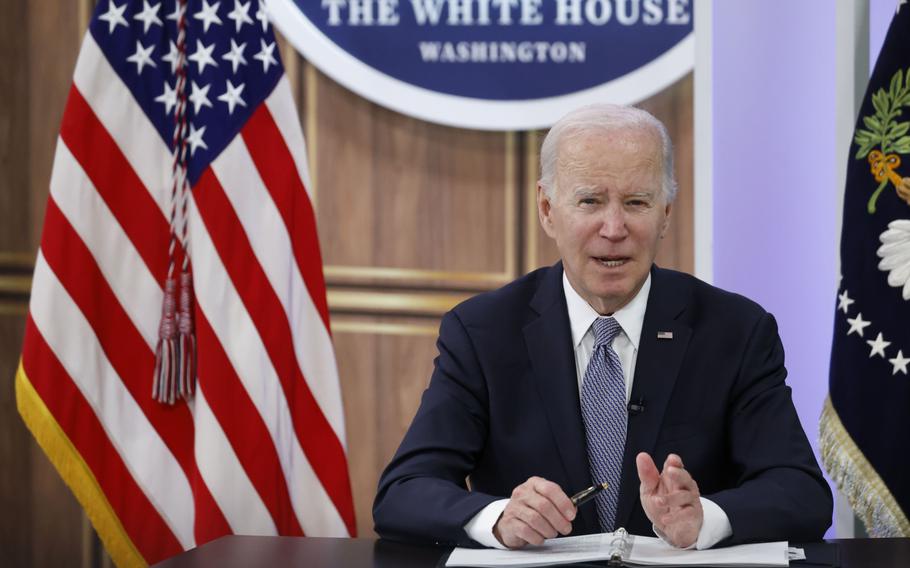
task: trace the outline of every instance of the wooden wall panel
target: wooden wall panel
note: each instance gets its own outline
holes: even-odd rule
[[[28,41],[28,11],[26,2],[13,2],[3,10],[3,16],[0,20],[0,56],[3,70],[0,74],[0,212],[18,212],[29,200],[29,172],[22,164],[28,164],[28,143],[29,125],[27,113],[22,111],[28,107],[29,56],[20,48]],[[28,216],[4,214],[0,226],[0,252],[28,250],[30,225]]]
[[[81,507],[41,449],[37,444],[31,443],[31,466],[30,481],[32,497],[30,502],[31,520],[29,526],[32,536],[30,549],[31,559],[30,566],[55,566],[78,565],[82,559],[94,558],[96,547],[101,546],[93,533],[87,539],[85,532],[88,528],[87,521]]]
[[[4,562],[9,562],[11,566],[25,566],[30,564],[33,539],[32,523],[33,515],[31,504],[32,493],[31,468],[33,442],[17,412],[12,378],[16,371],[25,317],[21,314],[8,313],[0,315],[0,550],[4,551]]]
[[[515,134],[460,130],[419,121],[371,104],[318,73],[311,74],[318,87],[308,90],[312,98],[304,102],[315,125],[308,125],[310,151],[324,261],[330,283],[429,285],[483,288],[507,282],[516,275],[515,220],[517,202]]]
[[[51,168],[64,107],[71,83],[76,59],[92,8],[92,2],[88,0],[57,2],[49,0],[28,3],[30,11],[28,30],[29,76],[29,97],[27,114],[30,126],[29,133],[29,212],[31,244],[35,248],[40,240],[40,234],[49,187]]]
[[[435,349],[436,322],[409,318],[376,317],[372,318],[336,316],[332,321],[340,375],[345,378],[342,382],[345,408],[349,463],[359,536],[373,536],[371,508],[380,473],[392,456],[413,415],[430,375]]]
[[[15,408],[14,377],[20,356],[31,269],[39,241],[57,136],[79,46],[92,6],[89,0],[65,2],[19,0],[5,3],[0,25],[0,165],[0,512],[0,563],[12,566],[95,566],[104,561],[97,542],[78,503],[26,429]]]

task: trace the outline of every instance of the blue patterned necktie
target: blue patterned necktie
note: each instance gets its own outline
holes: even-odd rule
[[[609,488],[596,496],[596,506],[599,523],[604,532],[613,532],[616,515],[627,426],[626,388],[620,359],[610,344],[623,329],[613,317],[598,317],[593,324],[595,341],[593,354],[585,372],[581,392],[581,404],[587,442],[587,448],[591,475],[594,483],[608,482]]]

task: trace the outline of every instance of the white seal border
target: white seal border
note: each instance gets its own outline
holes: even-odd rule
[[[437,92],[405,82],[385,74],[364,63],[338,46],[322,33],[300,10],[292,0],[266,0],[266,8],[271,21],[300,53],[324,73],[346,88],[375,103],[406,115],[447,126],[493,131],[528,130],[547,128],[568,111],[581,106],[598,102],[610,102],[618,104],[634,104],[647,98],[679,80],[694,67],[695,52],[693,31],[670,49],[648,63],[620,77],[597,86],[564,95],[535,99],[502,101],[457,96]]]

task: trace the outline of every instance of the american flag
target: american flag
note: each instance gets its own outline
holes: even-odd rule
[[[58,140],[43,235],[36,262],[22,358],[16,382],[18,406],[25,421],[84,508],[117,565],[151,564],[225,534],[354,536],[356,528],[346,458],[345,429],[302,132],[265,9],[257,0],[100,0],[82,45]],[[165,284],[171,262],[186,249],[191,260],[197,366],[196,393],[171,405],[153,399],[152,390]],[[186,220],[187,238],[169,255],[174,196],[175,155],[180,140],[186,143],[185,173],[191,193],[176,228]],[[185,132],[175,135],[185,104]]]

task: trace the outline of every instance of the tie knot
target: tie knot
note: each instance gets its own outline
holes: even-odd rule
[[[595,339],[595,348],[604,345],[609,346],[613,340],[622,330],[620,324],[612,317],[599,317],[593,321],[593,327]]]

